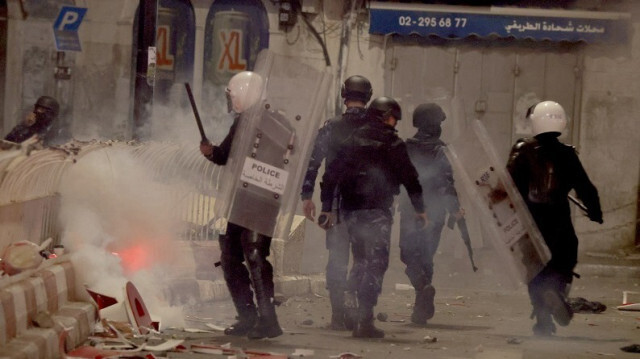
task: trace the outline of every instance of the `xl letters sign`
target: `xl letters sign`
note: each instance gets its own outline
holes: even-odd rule
[[[78,33],[78,30],[83,18],[86,14],[87,8],[65,6],[60,9],[59,14],[53,26],[54,37],[57,51],[81,51],[81,46]]]

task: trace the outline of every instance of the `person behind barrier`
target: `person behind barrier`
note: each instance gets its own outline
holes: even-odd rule
[[[50,131],[54,122],[57,118],[59,113],[60,107],[58,103],[53,97],[47,96],[40,96],[35,104],[32,111],[28,113],[24,120],[13,128],[5,137],[4,140],[15,143],[21,143],[35,136],[45,147],[50,141]]]
[[[507,168],[515,184],[523,198],[551,253],[551,259],[544,268],[527,286],[533,310],[532,315],[536,320],[533,329],[534,335],[551,336],[557,331],[553,321],[562,326],[568,326],[574,314],[566,301],[577,262],[578,239],[572,224],[568,196],[570,191],[574,190],[578,197],[586,206],[589,219],[599,223],[603,223],[602,213],[597,189],[591,182],[580,161],[574,147],[565,144],[557,140],[567,123],[565,111],[561,105],[553,101],[543,101],[529,108],[526,116],[531,122],[534,136],[517,140],[510,153]]]
[[[399,208],[401,213],[400,224],[400,238],[401,260],[406,266],[405,272],[415,289],[415,302],[411,318],[412,323],[424,325],[434,314],[434,303],[435,289],[432,284],[434,264],[433,260],[439,244],[447,213],[459,220],[465,214],[459,203],[457,192],[454,186],[453,173],[451,165],[444,152],[445,144],[440,138],[442,132],[441,123],[447,118],[441,107],[434,103],[425,103],[416,107],[413,114],[413,126],[418,129],[417,133],[406,141],[408,152],[412,162],[418,171],[420,183],[423,191],[423,198],[428,201],[425,206],[431,224],[423,230],[416,230],[411,203],[402,195]]]
[[[229,222],[225,234],[219,236],[221,255],[220,261],[226,283],[238,315],[237,322],[224,330],[225,335],[246,336],[251,339],[273,338],[282,335],[282,330],[278,322],[274,301],[273,267],[267,259],[270,253],[271,238],[236,224]],[[200,152],[209,160],[219,165],[226,165],[238,123],[243,120],[243,113],[259,102],[264,81],[259,74],[245,70],[233,76],[227,86],[228,111],[234,114],[234,121],[227,135],[218,147],[207,142],[200,145]]]
[[[325,169],[334,160],[343,141],[356,129],[362,126],[366,122],[365,107],[372,94],[372,88],[369,80],[362,76],[356,75],[346,79],[341,89],[341,93],[346,109],[344,113],[327,121],[318,133],[302,186],[301,197],[305,216],[311,221],[315,221],[316,207],[312,200],[316,179],[321,163],[325,160]],[[338,220],[336,225],[326,231],[326,247],[329,253],[326,268],[326,285],[328,290],[332,314],[329,328],[333,330],[341,330],[352,329],[352,319],[345,308],[345,291],[347,291],[347,277],[350,247],[346,227],[343,220]]]
[[[418,180],[418,174],[411,162],[404,143],[396,133],[395,126],[401,118],[401,110],[399,105],[394,99],[387,97],[379,97],[372,101],[366,112],[368,123],[358,129],[347,139],[335,160],[331,162],[322,178],[321,189],[322,211],[318,221],[322,228],[329,229],[336,223],[336,219],[332,214],[335,190],[338,189],[341,200],[341,211],[344,215],[351,245],[354,261],[349,277],[349,288],[356,288],[357,306],[357,316],[352,333],[353,337],[370,338],[384,338],[384,332],[374,326],[373,311],[382,289],[382,280],[388,267],[392,219],[392,207],[395,195],[399,194],[400,183],[406,188],[417,215],[416,219],[421,228],[428,223],[424,208],[421,186]]]

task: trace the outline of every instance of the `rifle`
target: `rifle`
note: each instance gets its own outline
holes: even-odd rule
[[[460,232],[462,238],[467,249],[468,254],[474,273],[478,270],[474,262],[473,256],[473,252],[469,235],[468,229],[466,223],[465,217],[462,217],[456,221],[456,216],[450,215],[447,222],[447,227],[453,229],[456,222],[458,224],[458,228]]]
[[[189,83],[185,83],[185,86],[191,105],[197,124],[201,137],[201,143],[204,144],[210,143],[206,136],[204,132],[203,126],[200,118],[194,98],[190,87]]]

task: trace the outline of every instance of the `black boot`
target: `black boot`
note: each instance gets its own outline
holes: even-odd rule
[[[258,316],[254,302],[250,276],[247,268],[242,262],[237,252],[238,248],[238,238],[244,230],[240,227],[230,223],[226,234],[220,236],[219,241],[221,252],[221,265],[223,270],[225,281],[237,313],[237,322],[224,330],[225,335],[231,335],[242,336],[246,335],[255,324]]]
[[[564,295],[563,294],[551,289],[547,289],[543,294],[544,302],[556,322],[561,326],[567,326],[570,322],[573,316],[573,312]]]
[[[258,307],[259,317],[256,325],[251,329],[247,335],[249,339],[256,339],[271,338],[279,336],[283,334],[283,332],[278,322],[272,298],[267,298],[264,300],[258,300]]]
[[[274,295],[273,268],[266,258],[269,253],[269,249],[271,238],[252,232],[247,231],[242,239],[245,241],[245,257],[247,261],[256,298],[258,314],[257,324],[251,329],[247,335],[249,339],[273,338],[282,335],[282,330],[279,325],[277,318],[273,299]]]
[[[353,330],[356,323],[358,319],[358,314],[357,309],[358,307],[356,293],[354,292],[348,291],[344,293],[344,325],[347,330]]]
[[[331,322],[329,325],[329,329],[334,330],[346,330],[345,321],[344,291],[335,289],[329,291],[330,302],[332,314],[331,318]]]
[[[539,336],[553,336],[556,331],[556,328],[554,324],[550,313],[548,309],[543,307],[534,309],[534,315],[536,319],[536,322],[533,327],[533,331],[534,335]]]
[[[416,291],[414,308],[412,313],[411,318],[412,323],[422,325],[426,324],[427,320],[431,319],[434,315],[435,309],[434,305],[435,289],[431,284],[425,286],[421,289]]]
[[[250,330],[254,327],[257,321],[258,317],[255,306],[252,304],[249,306],[248,304],[245,309],[239,310],[238,318],[237,322],[226,328],[225,327],[224,333],[225,335],[240,336],[244,336],[248,334]]]
[[[385,335],[383,330],[379,329],[374,326],[373,307],[364,307],[360,306],[358,309],[358,319],[354,327],[352,332],[352,336],[358,338],[384,338]]]

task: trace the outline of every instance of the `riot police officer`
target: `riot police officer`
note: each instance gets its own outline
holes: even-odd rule
[[[562,326],[569,325],[573,314],[566,300],[577,261],[578,240],[571,221],[568,194],[573,189],[588,209],[588,218],[602,224],[602,213],[597,189],[591,182],[578,157],[575,148],[560,142],[557,138],[565,128],[567,121],[565,112],[561,105],[553,101],[545,101],[532,106],[526,115],[531,121],[534,137],[519,139],[512,148],[507,167],[551,253],[551,259],[544,268],[528,285],[529,296],[533,307],[532,317],[537,319],[532,331],[537,335],[551,335],[557,331],[553,321]]]
[[[400,183],[406,188],[420,223],[427,223],[418,175],[408,156],[405,144],[396,134],[395,126],[401,118],[401,109],[396,101],[388,97],[381,97],[372,101],[366,112],[368,123],[354,131],[346,141],[335,160],[330,163],[322,179],[321,189],[322,209],[319,221],[323,228],[329,229],[337,222],[331,212],[334,200],[334,191],[338,188],[341,202],[340,206],[351,242],[354,263],[348,281],[356,287],[357,303],[357,318],[352,333],[353,337],[380,338],[384,337],[384,332],[374,326],[373,311],[382,289],[382,281],[388,266],[393,204],[394,196],[398,194]]]
[[[20,143],[36,135],[41,142],[46,146],[49,141],[48,135],[51,128],[59,113],[60,107],[58,103],[53,97],[47,96],[40,96],[36,102],[32,111],[28,113],[24,121],[15,126],[4,138],[8,142]]]
[[[227,335],[242,336],[246,335],[251,339],[272,338],[283,334],[277,319],[274,302],[273,267],[267,259],[270,252],[270,246],[272,238],[230,222],[227,227],[226,234],[220,235],[219,240],[221,252],[221,263],[225,280],[238,315],[238,321],[223,331]],[[230,79],[226,92],[228,100],[229,112],[234,113],[235,119],[226,137],[218,147],[207,142],[200,145],[200,151],[209,160],[219,165],[225,165],[229,156],[233,139],[239,121],[243,121],[243,114],[260,100],[263,82],[262,78],[256,72],[244,71],[235,75]],[[254,294],[252,288],[255,293],[256,300],[254,303]]]
[[[418,130],[414,136],[406,141],[407,149],[411,160],[418,172],[424,198],[430,200],[426,204],[426,211],[431,224],[423,230],[416,230],[411,205],[403,196],[400,206],[401,217],[400,222],[400,238],[401,260],[406,266],[405,271],[415,289],[415,301],[411,321],[416,324],[423,324],[434,315],[434,303],[435,289],[432,284],[434,264],[433,260],[438,247],[447,212],[458,219],[462,218],[464,212],[460,206],[454,184],[452,168],[444,152],[445,144],[440,138],[442,132],[441,123],[447,118],[441,107],[434,103],[425,103],[416,107],[413,114],[413,124]]]
[[[356,129],[360,127],[366,122],[365,107],[372,94],[372,88],[369,80],[362,76],[355,75],[346,79],[341,89],[341,93],[346,109],[343,114],[327,121],[319,131],[316,140],[304,179],[301,194],[304,214],[309,219],[315,222],[315,205],[312,200],[316,178],[322,161],[325,160],[325,169],[334,160],[343,141]],[[326,267],[326,283],[329,294],[332,313],[329,328],[335,330],[352,329],[351,321],[345,311],[345,292],[347,288],[347,276],[349,260],[349,242],[346,227],[341,220],[336,225],[326,231],[326,245],[329,255]]]

